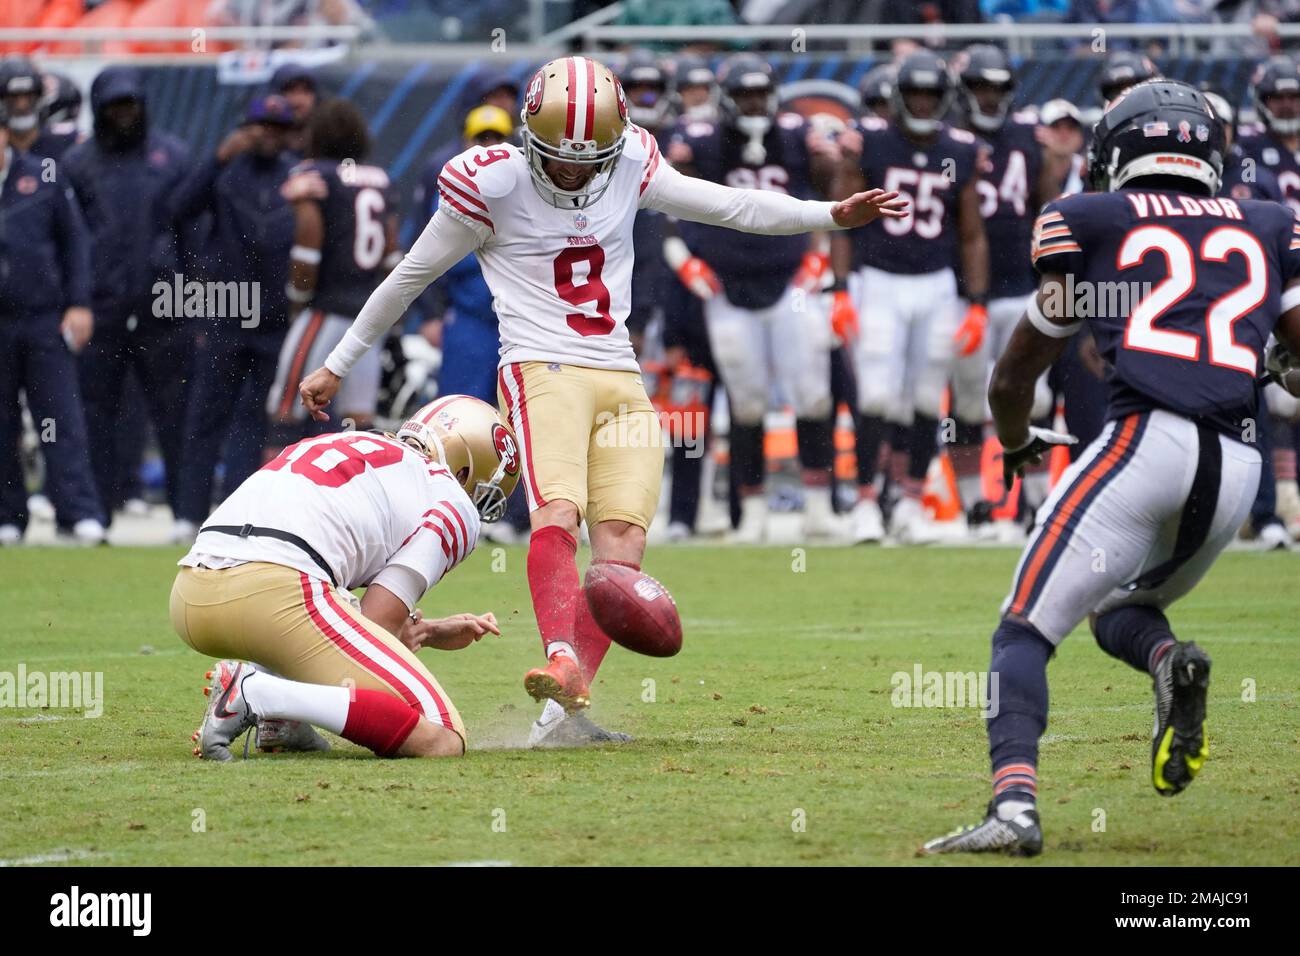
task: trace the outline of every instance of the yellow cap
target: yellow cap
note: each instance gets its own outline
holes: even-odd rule
[[[509,114],[502,108],[491,105],[482,105],[470,111],[466,117],[464,128],[464,137],[467,141],[475,138],[485,132],[496,132],[507,138],[513,133],[513,125]]]

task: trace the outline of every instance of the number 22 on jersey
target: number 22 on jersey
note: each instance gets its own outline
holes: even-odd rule
[[[1135,305],[1131,312],[1124,340],[1125,347],[1192,361],[1199,360],[1202,335],[1156,327],[1157,320],[1194,289],[1197,279],[1197,260],[1185,239],[1167,226],[1148,225],[1131,230],[1120,247],[1117,264],[1121,270],[1139,266],[1151,252],[1163,254],[1169,274]],[[1234,340],[1233,325],[1263,302],[1268,293],[1266,256],[1258,238],[1239,228],[1226,226],[1212,230],[1202,241],[1198,259],[1206,263],[1227,263],[1231,257],[1241,257],[1245,264],[1246,280],[1210,304],[1205,314],[1205,338],[1210,363],[1255,376],[1257,369],[1256,352]]]

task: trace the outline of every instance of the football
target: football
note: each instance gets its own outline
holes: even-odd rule
[[[606,562],[593,562],[585,574],[584,591],[588,605],[596,622],[613,641],[634,652],[653,657],[670,657],[679,652],[682,642],[681,622],[673,597],[659,581],[629,566]]]

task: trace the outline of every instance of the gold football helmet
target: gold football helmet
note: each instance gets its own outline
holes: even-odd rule
[[[560,209],[584,208],[597,201],[608,187],[615,166],[622,152],[627,124],[627,106],[619,79],[604,65],[586,57],[574,56],[549,61],[534,74],[527,88],[521,116],[523,147],[535,188],[543,199]],[[595,167],[580,187],[568,190],[553,182],[543,167],[547,159]]]
[[[396,437],[414,447],[423,454],[444,464],[471,498],[483,521],[494,522],[504,515],[506,501],[520,478],[520,457],[514,433],[492,406],[476,398],[464,395],[451,395],[438,398],[419,409],[400,427]]]

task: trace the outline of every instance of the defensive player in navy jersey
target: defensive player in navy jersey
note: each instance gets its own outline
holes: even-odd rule
[[[306,412],[296,401],[296,386],[305,371],[317,367],[339,342],[376,287],[399,258],[393,194],[386,171],[364,163],[371,143],[364,119],[351,103],[335,99],[319,106],[307,120],[307,159],[292,171],[284,190],[294,204],[296,225],[287,292],[291,302],[301,310],[290,329],[281,350],[276,380],[268,399],[268,412],[280,422],[305,422]],[[376,408],[380,371],[380,352],[373,349],[357,366],[340,395],[339,413],[360,428],[368,427]]]
[[[1034,211],[1059,195],[1074,153],[1074,141],[1066,130],[1041,125],[1035,111],[1011,113],[1016,81],[1005,53],[997,47],[978,43],[960,54],[956,68],[963,106],[963,125],[989,145],[988,160],[977,186],[990,251],[987,329],[980,324],[978,311],[959,342],[952,383],[953,412],[958,428],[949,449],[960,495],[972,527],[987,528],[991,507],[981,495],[981,462],[985,423],[989,420],[986,394],[991,363],[1001,354],[1037,285],[1029,254]],[[1037,422],[1047,418],[1052,411],[1051,393],[1044,374],[1036,386],[1033,416]],[[1033,499],[1039,503],[1046,497],[1046,474],[1043,470]]]
[[[794,411],[805,494],[804,534],[812,538],[835,534],[831,497],[832,440],[830,374],[831,329],[816,297],[801,291],[794,282],[811,249],[808,236],[738,235],[720,227],[682,222],[679,231],[691,254],[707,263],[712,274],[707,281],[719,291],[706,290],[705,315],[713,356],[729,399],[731,467],[736,470],[742,511],[735,540],[756,544],[765,538],[768,513],[765,491],[764,418],[774,382]],[[667,156],[681,172],[733,187],[766,190],[808,200],[829,189],[839,161],[838,150],[798,115],[777,112],[776,88],[769,65],[753,55],[740,54],[720,69],[722,122],[688,121],[673,132]],[[669,262],[683,276],[686,260]]]
[[[1094,130],[1089,192],[1047,204],[1035,225],[1033,257],[1040,288],[995,369],[989,392],[1008,482],[1028,463],[1073,437],[1030,426],[1034,384],[1085,319],[1110,365],[1108,424],[1101,435],[1062,477],[1045,506],[1018,566],[992,644],[989,734],[994,796],[983,822],[929,842],[923,849],[931,853],[993,851],[1035,856],[1043,847],[1037,806],[1038,742],[1048,723],[1047,663],[1058,644],[1086,618],[1102,649],[1152,678],[1156,698],[1150,781],[1162,796],[1174,796],[1190,784],[1209,754],[1204,727],[1211,658],[1194,643],[1177,641],[1164,611],[1201,579],[1249,513],[1259,479],[1261,457],[1253,442],[1258,376],[1265,368],[1265,346],[1271,333],[1294,354],[1300,347],[1300,226],[1289,209],[1276,203],[1216,197],[1226,142],[1224,128],[1203,94],[1184,82],[1156,79],[1136,85],[1111,103]],[[1270,352],[1270,371],[1285,365]]]
[[[1284,200],[1295,210],[1300,211],[1300,64],[1289,55],[1277,55],[1261,63],[1252,79],[1250,94],[1260,122],[1259,128],[1248,133],[1243,131],[1239,144],[1244,156],[1276,178]]]
[[[1259,405],[1258,445],[1262,458],[1261,480],[1250,520],[1255,542],[1262,550],[1289,549],[1292,540],[1278,513],[1278,462],[1276,454],[1279,447],[1283,450],[1283,466],[1292,478],[1294,468],[1293,429],[1284,424],[1276,428],[1264,389],[1274,392],[1274,403],[1280,396],[1284,405],[1290,397],[1278,395],[1278,385],[1262,386]],[[1221,92],[1201,84],[1200,88],[1216,113],[1224,123],[1228,146],[1220,194],[1235,199],[1258,199],[1277,202],[1283,201],[1276,177],[1269,170],[1245,155],[1236,141],[1235,111]]]
[[[935,451],[940,407],[956,355],[956,341],[986,322],[989,259],[977,185],[983,152],[974,135],[942,122],[955,94],[945,61],[926,50],[909,55],[899,65],[892,90],[892,122],[869,116],[860,120],[861,152],[837,188],[878,187],[910,194],[914,213],[905,223],[876,224],[831,239],[837,311],[842,308],[850,272],[855,274],[854,298],[862,329],[855,348],[859,416],[857,434],[859,501],[853,512],[853,538],[860,542],[881,540],[884,529],[875,484],[877,456],[889,422],[895,426],[895,450],[907,465],[898,473],[902,495],[892,514],[892,530],[901,541],[923,542],[934,537],[920,502],[925,475]],[[959,307],[956,272],[960,269],[970,307],[964,323]]]
[[[52,129],[44,122],[46,86],[44,77],[27,58],[15,58],[0,64],[0,95],[7,109],[10,146],[20,152],[43,158],[60,159],[67,150],[78,142],[79,137],[75,127]]]

